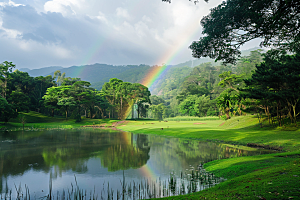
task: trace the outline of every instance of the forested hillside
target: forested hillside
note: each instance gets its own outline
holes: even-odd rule
[[[76,78],[80,78],[81,80],[90,82],[92,87],[100,91],[104,83],[109,81],[109,79],[113,78],[117,78],[122,80],[126,82],[135,83],[139,83],[146,76],[150,69],[150,66],[145,64],[137,65],[117,65],[119,66],[112,65],[95,63],[91,65],[77,66],[73,66],[66,68],[59,66],[46,67],[38,69],[31,70],[27,68],[22,68],[18,70],[20,71],[27,72],[29,76],[35,77],[42,76],[47,76],[49,75],[54,76],[55,71],[59,70],[63,74],[64,72],[67,77]],[[157,80],[150,89],[151,93],[157,95],[160,90],[165,86],[164,80],[169,77],[173,72],[176,73],[178,72],[172,68],[177,68],[188,67],[192,68],[201,64],[209,62],[214,66],[220,65],[221,62],[214,62],[214,60],[209,58],[203,58],[191,60],[186,62],[168,66],[170,70],[166,71],[163,75],[169,76],[168,77],[162,76]],[[246,56],[250,54],[250,50],[242,51],[242,55]],[[180,77],[189,75],[182,70],[183,74],[180,74]],[[180,85],[182,79],[176,81],[175,85]],[[172,77],[176,79],[179,77]],[[258,48],[254,48],[254,50]]]
[[[179,115],[198,116],[216,116],[225,112],[219,114],[219,104],[220,96],[224,95],[229,87],[224,81],[224,79],[230,79],[231,86],[235,90],[243,84],[241,80],[250,78],[255,69],[257,64],[261,63],[262,59],[261,50],[250,51],[250,55],[246,56],[240,58],[236,65],[224,65],[220,64],[215,66],[210,62],[201,64],[193,68],[187,67],[173,68],[169,70],[164,78],[160,82],[158,87],[151,93],[157,96],[151,96],[151,98],[157,118],[160,115],[161,118],[172,117]]]

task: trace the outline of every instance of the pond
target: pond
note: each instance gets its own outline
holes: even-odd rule
[[[79,197],[99,199],[133,199],[150,198],[183,194],[201,190],[214,185],[223,180],[215,177],[201,168],[202,164],[217,159],[265,153],[263,150],[247,151],[229,147],[224,144],[174,138],[169,138],[152,135],[134,134],[126,132],[98,129],[88,129],[35,131],[0,133],[0,199],[10,198],[15,199],[49,199],[53,198],[66,199]]]

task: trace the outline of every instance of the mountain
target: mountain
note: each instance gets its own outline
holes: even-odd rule
[[[126,82],[133,82],[131,83],[140,82],[146,76],[151,66],[143,64],[139,65],[119,65],[119,66],[104,64],[95,63],[91,65],[77,66],[73,66],[66,68],[59,66],[54,66],[31,70],[27,68],[20,69],[20,71],[28,72],[30,76],[44,76],[51,75],[53,76],[55,71],[59,70],[63,73],[66,73],[66,77],[70,77],[74,78],[77,77],[82,79],[80,80],[89,81],[95,89],[100,90],[105,82],[108,82],[110,78],[117,78],[122,80]],[[149,91],[154,91],[157,95],[161,89],[161,86],[165,84],[165,79],[168,78],[175,79],[171,74],[176,72],[176,78],[181,77],[180,73],[184,73],[181,75],[185,75],[189,70],[185,68],[184,72],[176,71],[170,69],[188,67],[192,68],[199,65],[203,63],[211,62],[214,66],[222,64],[219,62],[214,62],[214,60],[209,58],[203,58],[199,59],[196,59],[175,65],[168,65],[168,70],[164,71],[151,87]],[[250,51],[258,49],[258,47],[250,50],[242,51],[242,55],[249,55]]]
[[[56,70],[60,70],[64,69],[63,67],[59,66],[52,66],[48,67],[37,69],[30,70],[26,68],[19,69],[21,70],[19,71],[28,72],[29,75],[35,77],[39,76],[43,76],[48,75],[53,72],[53,74]]]
[[[21,68],[17,70],[24,72],[29,72],[31,70],[28,68]]]

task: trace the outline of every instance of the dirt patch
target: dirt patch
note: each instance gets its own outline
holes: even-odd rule
[[[195,124],[207,124],[205,123],[192,123]]]
[[[117,122],[113,122],[112,125],[114,127],[118,126],[118,125],[126,123],[127,124],[129,122],[125,121],[119,121]]]
[[[97,128],[105,128],[103,127],[108,128],[110,128],[120,126],[118,125],[124,126],[129,122],[127,121],[120,121],[116,122],[113,122],[112,125],[108,126],[105,122],[105,124],[94,125],[90,125],[80,126],[82,127]]]
[[[274,157],[280,157],[293,158],[299,158],[300,156],[300,154],[295,154],[293,155],[284,155],[286,156],[279,155]]]
[[[107,124],[103,124],[99,125],[85,125],[80,127],[88,127],[97,128],[101,128],[106,127]]]
[[[218,126],[222,126],[226,123],[224,121],[223,123]]]
[[[281,147],[276,147],[262,144],[252,143],[247,143],[247,146],[250,147],[261,148],[273,150],[281,151],[284,149]]]

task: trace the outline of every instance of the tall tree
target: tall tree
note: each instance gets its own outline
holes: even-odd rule
[[[90,93],[89,93],[87,88],[91,85],[89,82],[85,81],[77,81],[79,82],[75,82],[71,87],[70,92],[74,98],[76,107],[77,107],[76,121],[78,122],[81,121],[81,106],[85,103],[87,102],[90,97]]]
[[[111,79],[103,85],[102,90],[106,95],[107,99],[112,106],[109,114],[109,119],[110,117],[114,118],[114,114],[115,110],[114,109],[116,101],[116,93],[119,83],[123,82],[123,81],[116,78],[113,78]]]
[[[75,98],[72,96],[70,91],[71,87],[72,86],[61,86],[60,86],[58,91],[57,89],[58,100],[57,105],[62,106],[64,108],[65,112],[66,120],[68,119],[68,113],[69,109],[71,106],[75,106]]]
[[[246,92],[244,96],[251,98],[260,100],[260,103],[267,104],[265,105],[266,109],[271,103],[275,103],[275,111],[279,125],[283,125],[283,118],[287,109],[292,122],[296,123],[296,118],[299,113],[297,111],[297,105],[299,104],[300,96],[299,90],[300,86],[300,54],[288,55],[285,51],[271,50],[265,54],[264,62],[257,66],[256,70],[252,76],[251,79],[245,80],[246,88],[241,91]]]
[[[0,97],[0,121],[3,121],[8,122],[8,120],[17,116],[17,114],[9,103],[2,97]]]
[[[0,90],[2,97],[6,99],[7,91],[7,85],[8,81],[10,78],[10,74],[12,71],[12,70],[15,66],[15,65],[11,63],[13,62],[4,61],[4,62],[0,64],[0,86],[1,92]]]
[[[60,88],[58,87],[53,86],[53,87],[48,88],[45,95],[43,97],[45,107],[51,110],[51,116],[54,117],[54,112],[59,106],[57,104],[59,100],[59,96],[58,95],[60,91]]]
[[[190,45],[194,58],[207,57],[214,58],[217,60],[223,60],[227,63],[236,63],[236,56],[240,55],[239,47],[247,42],[256,38],[262,38],[261,46],[273,46],[285,48],[294,51],[300,51],[300,25],[299,21],[300,17],[300,0],[294,0],[227,0],[211,10],[210,14],[202,18],[201,23],[203,27],[202,33],[205,37],[200,37],[200,41],[195,41]]]

